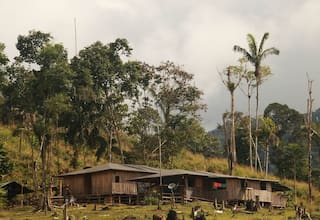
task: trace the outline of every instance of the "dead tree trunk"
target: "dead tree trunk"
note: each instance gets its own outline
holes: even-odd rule
[[[311,209],[312,199],[312,104],[314,100],[313,101],[312,94],[312,80],[308,79],[308,91],[307,110],[307,117],[305,121],[306,121],[307,133],[308,153],[308,198],[310,207]]]
[[[232,162],[235,163],[237,162],[236,152],[235,135],[235,119],[234,114],[235,116],[234,97],[234,93],[232,90],[231,95],[231,135],[230,142],[231,150]]]
[[[228,164],[229,174],[231,175],[233,171],[233,165],[231,159],[231,153],[229,141],[229,138],[227,126],[227,119],[229,116],[229,114],[227,112],[223,114],[223,122],[224,138],[224,143],[226,155]]]

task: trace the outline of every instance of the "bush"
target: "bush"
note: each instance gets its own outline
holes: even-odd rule
[[[7,205],[8,204],[7,197],[7,193],[4,189],[0,188],[0,208],[1,208]]]
[[[156,191],[152,191],[149,195],[145,196],[144,200],[144,204],[149,205],[158,205],[159,203],[159,193]]]
[[[0,175],[2,175],[6,174],[11,173],[11,172],[13,169],[13,163],[12,163],[7,155],[7,153],[3,147],[3,145],[4,144],[0,143]]]

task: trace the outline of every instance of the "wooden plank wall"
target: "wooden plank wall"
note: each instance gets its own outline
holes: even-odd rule
[[[91,177],[92,181],[92,194],[112,194],[112,185],[115,181],[116,176],[119,176],[119,182],[122,183],[133,183],[127,180],[129,179],[141,176],[146,175],[146,173],[131,172],[121,171],[103,171],[105,172],[93,173]],[[117,187],[117,193],[119,189]]]
[[[100,195],[103,194],[111,194],[112,186],[113,176],[111,172],[105,171],[106,172],[92,173],[91,177],[92,185],[92,194]]]
[[[227,186],[227,192],[225,196],[227,199],[228,200],[234,200],[239,198],[241,194],[241,180],[237,179],[228,179],[226,180]]]
[[[68,186],[70,190],[72,195],[76,195],[83,194],[85,186],[84,185],[84,176],[80,176],[78,175],[76,176],[68,176],[64,178],[64,186]]]
[[[195,186],[193,187],[199,188],[203,187],[203,183],[202,178],[197,177],[199,178],[197,178],[196,176],[195,181]]]
[[[247,180],[247,187],[250,188],[251,188],[255,189],[260,190],[260,181]]]
[[[272,206],[275,207],[284,208],[286,207],[287,199],[286,197],[280,194],[274,193],[272,193]]]
[[[112,193],[115,194],[121,194],[132,195],[136,195],[138,194],[137,190],[137,186],[136,183],[112,183]]]
[[[271,183],[268,182],[266,186],[267,186],[267,190],[261,190],[260,187],[260,181],[256,181],[250,180],[247,181],[247,188],[242,188],[241,185],[241,180],[237,179],[227,179],[226,181],[227,185],[227,189],[223,189],[215,190],[214,192],[214,196],[218,201],[227,200],[249,200],[251,199],[255,201],[257,195],[259,198],[260,202],[271,202],[272,200]]]

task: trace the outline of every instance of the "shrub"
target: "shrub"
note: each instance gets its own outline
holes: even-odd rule
[[[0,208],[4,207],[5,206],[6,206],[8,201],[7,200],[7,193],[4,189],[0,188]]]

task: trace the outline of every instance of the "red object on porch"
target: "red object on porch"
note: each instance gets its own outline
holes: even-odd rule
[[[221,188],[222,187],[222,183],[218,182],[213,182],[213,188]]]

